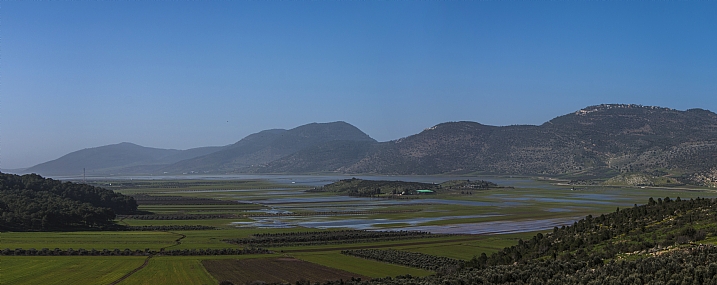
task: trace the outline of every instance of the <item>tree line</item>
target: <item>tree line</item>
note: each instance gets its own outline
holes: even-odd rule
[[[463,261],[451,258],[437,256],[415,252],[403,251],[392,249],[358,249],[356,250],[345,250],[341,251],[342,254],[396,264],[429,270],[443,273],[453,271],[463,266]]]
[[[315,231],[303,232],[273,233],[255,234],[247,238],[231,239],[223,240],[229,243],[243,245],[257,245],[270,247],[277,246],[310,245],[337,244],[395,240],[446,236],[444,235],[432,234],[428,232],[412,231],[376,231],[354,230],[341,230],[337,231]]]
[[[17,175],[0,173],[0,231],[12,230],[16,231],[39,230],[61,230],[87,228],[100,228],[112,225],[116,214],[129,214],[135,212],[137,208],[137,202],[132,198],[103,188],[69,182],[64,182],[43,177],[35,174]]]
[[[94,249],[88,250],[82,248],[75,250],[71,248],[65,249],[56,248],[52,250],[45,248],[38,250],[33,248],[27,249],[18,248],[14,249],[6,248],[0,251],[0,255],[7,256],[151,256],[186,256],[209,255],[233,255],[256,254],[269,254],[274,252],[263,248],[250,247],[241,249],[233,248],[209,249],[178,249],[170,250],[160,249],[159,251],[147,249],[142,250],[138,249],[135,250],[127,249],[122,250],[118,249],[106,249],[98,250]]]

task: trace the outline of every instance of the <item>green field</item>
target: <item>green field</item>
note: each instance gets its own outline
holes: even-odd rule
[[[9,257],[3,256],[0,261],[0,284],[26,284],[30,285],[41,284],[108,284],[141,265],[146,257],[126,257],[122,256],[107,258],[109,257],[67,256],[51,257],[47,256],[37,257],[13,256]]]
[[[147,266],[123,281],[118,284],[140,284],[155,285],[188,284],[216,284],[218,283],[204,268],[201,263],[201,259],[194,258],[190,259],[186,259],[170,257],[157,257],[151,259]]]
[[[27,249],[31,248],[40,249],[44,248],[53,249],[57,248],[64,249],[72,248],[77,249],[83,248],[89,250],[94,248],[98,250],[105,249],[143,249],[147,248],[157,250],[163,247],[174,245],[174,240],[178,238],[177,234],[166,232],[144,231],[122,232],[100,232],[84,231],[82,232],[8,232],[0,233],[0,238],[2,241],[2,248],[22,248]]]
[[[140,210],[162,215],[182,215],[229,214],[232,218],[177,220],[168,219],[146,220],[126,218],[117,223],[134,226],[165,226],[202,225],[216,227],[211,230],[35,232],[0,232],[1,248],[70,249],[152,249],[202,249],[241,248],[222,240],[242,238],[259,233],[281,233],[301,231],[316,231],[316,227],[332,230],[361,225],[374,229],[391,228],[451,227],[462,228],[467,223],[478,229],[517,221],[529,226],[523,232],[494,235],[459,235],[413,240],[400,240],[345,244],[273,247],[275,254],[244,256],[157,256],[150,258],[147,265],[118,284],[216,284],[220,281],[207,272],[200,261],[210,259],[235,259],[277,257],[290,257],[370,277],[379,277],[403,275],[424,276],[434,272],[348,256],[340,254],[340,250],[350,248],[391,248],[465,260],[484,253],[489,254],[518,243],[519,239],[529,239],[538,232],[552,231],[552,227],[531,230],[529,225],[551,219],[570,221],[589,215],[598,215],[645,202],[650,197],[679,197],[683,199],[717,196],[712,191],[701,189],[586,187],[574,192],[569,186],[558,186],[538,181],[520,187],[474,191],[472,195],[449,193],[422,196],[417,199],[395,201],[382,199],[356,199],[329,193],[302,193],[308,186],[282,185],[260,180],[236,181],[188,180],[184,181],[102,181],[94,183],[127,194],[141,193],[156,196],[174,196],[252,202],[228,205],[140,205]],[[2,256],[0,260],[0,284],[109,284],[142,265],[146,256]]]

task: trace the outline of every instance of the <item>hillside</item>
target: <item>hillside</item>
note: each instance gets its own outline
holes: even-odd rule
[[[205,147],[186,150],[164,149],[145,147],[125,142],[117,144],[85,149],[73,152],[51,161],[39,164],[24,170],[24,173],[36,173],[44,175],[83,175],[83,167],[89,175],[100,174],[136,174],[149,173],[161,166],[194,157],[201,156],[217,151],[221,147]]]
[[[116,214],[129,214],[135,212],[137,208],[137,204],[133,198],[101,188],[83,184],[78,184],[50,179],[33,174],[20,176],[0,173],[0,231],[51,230],[62,230],[84,228],[100,228],[114,225],[113,221]]]
[[[467,262],[447,260],[443,257],[420,254],[421,262],[412,262],[417,254],[412,252],[380,249],[350,250],[341,253],[407,266],[444,265],[437,270],[440,274],[424,277],[403,276],[374,279],[369,281],[331,282],[325,284],[525,284],[714,284],[717,280],[717,247],[713,245],[717,230],[716,200],[703,198],[684,200],[679,198],[673,199],[667,198],[649,199],[648,204],[622,209],[596,217],[588,216],[570,226],[556,227],[548,234],[540,233],[527,240],[519,240],[517,245],[505,248],[491,255],[482,254]]]
[[[268,163],[300,152],[305,153],[316,159],[318,154],[330,149],[330,155],[325,157],[314,167],[304,165],[299,172],[322,171],[343,166],[358,161],[376,141],[355,127],[345,122],[334,122],[330,123],[314,123],[301,126],[289,130],[277,129],[267,130],[250,135],[231,145],[220,147],[204,147],[185,150],[162,149],[145,147],[130,143],[123,143],[85,149],[68,154],[55,160],[43,163],[24,170],[23,173],[36,173],[44,175],[82,175],[84,167],[89,175],[177,174],[186,173],[230,173],[249,171],[251,167],[258,168],[266,167]],[[278,165],[267,168],[273,171],[288,172]],[[337,148],[343,148],[345,157],[341,156]]]
[[[305,173],[336,172],[340,173],[345,166],[355,164],[365,157],[378,143],[374,141],[357,141],[337,140],[315,145],[298,151],[292,154],[264,164],[252,167],[248,171],[256,173],[294,173],[298,174]]]
[[[345,122],[333,122],[331,123],[315,123],[304,125],[288,130],[277,129],[264,131],[250,135],[234,144],[229,146],[222,150],[211,154],[179,162],[160,169],[167,173],[193,172],[228,173],[245,171],[251,171],[250,168],[260,168],[273,161],[290,156],[299,152],[308,153],[312,158],[311,163],[321,165],[317,167],[303,166],[299,172],[308,172],[313,170],[324,171],[329,168],[325,165],[331,165],[338,167],[352,162],[350,158],[342,158],[340,152],[330,151],[330,158],[319,156],[323,149],[341,145],[359,148],[358,153],[347,154],[355,156],[363,154],[360,149],[377,142],[355,127]],[[268,169],[278,172],[289,172],[282,171],[281,166],[272,166]]]
[[[79,174],[84,167],[91,173],[159,174],[204,173],[328,173],[398,175],[468,174],[533,175],[560,177],[575,180],[605,179],[621,174],[649,175],[650,183],[633,179],[611,183],[666,184],[690,184],[717,186],[717,114],[706,110],[694,109],[685,111],[649,106],[617,104],[605,104],[586,108],[553,119],[541,125],[490,126],[468,121],[442,123],[411,136],[389,142],[377,142],[357,128],[345,122],[313,123],[287,130],[279,129],[268,130],[250,135],[234,144],[220,148],[203,148],[184,151],[152,149],[126,143],[73,152],[57,160],[38,165],[26,171],[44,174]]]
[[[346,172],[355,173],[407,174],[482,173],[530,175],[570,175],[580,177],[608,177],[623,172],[636,172],[695,173],[701,171],[707,173],[717,166],[717,114],[703,110],[680,111],[671,109],[633,105],[601,105],[586,108],[571,114],[558,117],[540,126],[516,126],[494,127],[471,122],[455,122],[439,124],[418,134],[383,144],[357,163],[342,169]]]

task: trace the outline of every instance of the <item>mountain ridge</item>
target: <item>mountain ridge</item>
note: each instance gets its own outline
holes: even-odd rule
[[[248,136],[233,144],[216,149],[209,153],[155,166],[142,168],[138,162],[132,166],[139,170],[155,174],[204,173],[225,174],[240,173],[326,173],[398,175],[467,174],[538,175],[580,179],[607,178],[621,173],[642,172],[678,176],[692,184],[710,185],[717,184],[717,114],[704,109],[691,109],[684,111],[661,107],[626,104],[601,104],[587,107],[552,119],[540,125],[493,126],[467,121],[441,123],[410,136],[386,142],[378,142],[354,126],[345,122],[313,123],[300,126],[290,130],[276,129],[262,131]]]

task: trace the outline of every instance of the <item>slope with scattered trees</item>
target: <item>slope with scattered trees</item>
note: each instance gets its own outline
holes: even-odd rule
[[[519,240],[518,244],[504,249],[489,256],[484,254],[458,265],[457,270],[444,270],[440,274],[424,277],[401,276],[394,278],[375,279],[368,281],[348,281],[328,282],[323,284],[713,284],[717,283],[717,247],[709,243],[701,244],[703,240],[717,236],[717,199],[696,199],[686,200],[665,198],[651,199],[645,205],[632,207],[596,217],[588,216],[572,225],[554,229],[551,233],[535,235],[531,240]],[[407,253],[396,251],[365,250],[361,252],[364,257],[405,264]],[[424,260],[435,260],[422,255]]]

